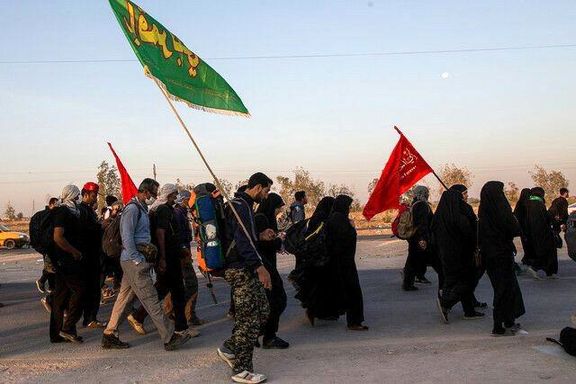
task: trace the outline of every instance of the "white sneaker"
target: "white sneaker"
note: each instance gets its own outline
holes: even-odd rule
[[[129,323],[135,332],[141,335],[146,335],[146,331],[143,326],[143,324],[139,322],[134,318],[132,314],[131,314],[129,315],[128,315],[127,319]]]
[[[231,377],[233,381],[238,383],[257,384],[261,383],[267,380],[267,378],[265,375],[261,374],[252,373],[248,371],[244,371],[242,372],[237,374]]]

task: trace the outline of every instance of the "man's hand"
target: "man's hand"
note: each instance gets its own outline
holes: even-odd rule
[[[273,229],[268,228],[259,234],[259,240],[262,241],[271,241],[275,239],[276,235]]]
[[[270,274],[263,265],[256,269],[258,276],[259,281],[261,282],[264,287],[264,288],[269,290],[272,288]]]
[[[167,268],[166,260],[164,258],[160,258],[158,262],[157,269],[158,274],[163,274],[166,272]]]

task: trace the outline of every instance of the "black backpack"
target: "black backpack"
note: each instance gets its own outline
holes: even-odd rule
[[[123,248],[120,227],[121,217],[121,213],[114,218],[109,218],[103,222],[103,226],[102,249],[107,256],[111,258],[119,258],[121,254]],[[140,220],[142,213],[141,209],[138,206],[138,221]],[[129,202],[126,206],[133,204],[133,202]]]
[[[325,223],[321,223],[317,228],[313,228],[311,233],[309,227],[310,220],[304,220],[297,223],[288,229],[284,242],[284,246],[286,251],[293,254],[298,257],[302,257],[303,263],[310,266],[319,267],[326,265],[329,260],[326,244],[326,238]]]
[[[51,210],[47,209],[37,212],[31,217],[29,225],[30,243],[31,247],[41,254],[45,255],[53,249],[54,245],[54,239],[53,241],[54,233],[53,212],[54,210],[62,208],[55,208]]]
[[[565,351],[572,356],[576,356],[576,328],[566,327],[561,331],[559,341],[552,338],[547,338],[546,340],[553,342],[562,346]]]

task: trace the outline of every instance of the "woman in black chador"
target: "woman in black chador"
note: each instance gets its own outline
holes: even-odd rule
[[[341,286],[338,275],[338,263],[335,257],[326,251],[325,242],[323,247],[314,248],[315,253],[306,252],[301,254],[296,254],[296,267],[290,274],[289,278],[292,282],[296,290],[295,298],[301,301],[302,307],[306,309],[306,314],[312,326],[316,318],[326,320],[337,320],[343,312],[341,300]],[[318,204],[312,216],[304,224],[306,237],[326,230],[326,222],[332,212],[334,197],[324,197]],[[323,259],[320,263],[319,258]]]
[[[358,276],[357,268],[355,262],[357,235],[356,231],[349,217],[350,207],[353,201],[351,197],[344,195],[338,195],[335,199],[332,213],[327,221],[326,234],[326,238],[328,253],[337,260],[338,266],[338,273],[342,286],[343,302],[346,313],[347,321],[347,326],[349,330],[366,330],[369,328],[362,324],[364,320],[363,303],[363,297]]]
[[[534,278],[539,279],[537,272],[542,269],[546,274],[548,278],[556,278],[558,267],[557,251],[551,219],[547,211],[544,198],[545,193],[541,187],[536,187],[531,189],[531,195],[526,208],[527,231],[526,234],[533,253],[528,261],[529,268],[528,271]]]
[[[441,296],[437,301],[444,322],[448,323],[448,313],[456,303],[461,302],[464,310],[464,319],[479,319],[485,315],[475,310],[476,300],[474,296],[478,273],[474,257],[477,244],[476,238],[477,222],[476,217],[471,207],[464,201],[462,193],[454,187],[443,193],[433,219],[432,230],[436,243],[437,249],[442,265],[444,276],[444,283]]]
[[[272,288],[266,292],[270,306],[270,314],[264,330],[263,339],[263,348],[268,349],[284,349],[289,347],[289,343],[276,336],[278,330],[280,317],[287,305],[287,296],[283,286],[282,278],[277,269],[277,252],[281,249],[282,241],[278,236],[273,241],[258,241],[257,247],[265,267],[269,273],[271,278]],[[258,234],[267,229],[271,229],[278,233],[277,215],[285,204],[281,197],[275,193],[270,193],[267,198],[260,203],[256,212],[255,221]]]
[[[504,194],[504,183],[496,181],[490,181],[484,185],[481,191],[481,201],[479,209],[479,239],[483,263],[484,263],[494,291],[493,311],[494,325],[492,332],[494,336],[513,336],[520,327],[514,321],[525,313],[525,309],[521,291],[514,270],[514,258],[516,250],[513,241],[514,237],[520,236],[521,229]]]

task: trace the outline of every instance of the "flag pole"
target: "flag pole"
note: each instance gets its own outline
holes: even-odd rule
[[[432,170],[432,173],[437,179],[443,187],[447,190],[449,189],[446,185],[441,179],[437,173],[436,173],[432,167],[429,168]],[[394,128],[401,136],[405,136],[398,127],[394,125]]]
[[[158,79],[152,77],[156,84],[159,88],[169,105],[174,114],[200,156],[205,166],[215,181],[216,186],[224,197],[229,201],[231,200],[221,183],[219,179],[213,171],[191,133],[176,109],[172,101],[169,97],[166,90],[161,85]],[[260,258],[260,256],[249,232],[237,212],[233,204],[229,204],[230,207],[233,213],[244,233],[247,237],[250,243]]]

